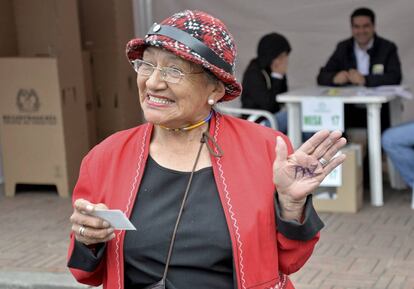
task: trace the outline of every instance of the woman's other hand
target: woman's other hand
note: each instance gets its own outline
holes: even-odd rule
[[[276,158],[273,165],[273,180],[277,189],[279,201],[282,209],[282,215],[290,219],[301,219],[302,211],[307,196],[314,191],[328,174],[345,160],[345,155],[341,154],[335,157],[336,153],[346,144],[346,139],[342,137],[342,132],[338,131],[329,132],[328,130],[321,130],[316,133],[298,149],[292,154],[288,156],[287,146],[281,136],[277,137],[276,150]]]
[[[74,211],[70,218],[70,222],[72,223],[72,230],[74,233],[76,240],[86,245],[92,245],[105,242],[110,240],[115,237],[114,230],[107,221],[95,216],[89,215],[96,209],[107,209],[106,205],[101,203],[99,204],[93,204],[86,200],[82,199],[77,199],[74,203]]]

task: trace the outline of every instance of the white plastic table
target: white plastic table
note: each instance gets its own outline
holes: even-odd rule
[[[322,87],[313,87],[304,89],[294,90],[278,95],[276,98],[278,102],[286,103],[288,114],[288,135],[295,149],[300,146],[302,142],[301,131],[301,101],[311,97],[330,98],[334,97],[329,95],[333,93],[335,98],[341,101],[345,104],[364,104],[367,109],[367,121],[368,143],[371,201],[372,206],[383,206],[383,189],[381,147],[381,124],[380,117],[381,107],[383,103],[390,102],[390,116],[391,126],[400,123],[402,107],[400,100],[395,94],[378,92],[374,89],[361,88],[355,87],[340,88]]]

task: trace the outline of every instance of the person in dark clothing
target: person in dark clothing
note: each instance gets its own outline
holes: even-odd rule
[[[396,85],[401,83],[402,77],[400,62],[397,51],[397,46],[392,42],[377,35],[375,29],[375,14],[371,9],[365,8],[358,8],[351,15],[351,23],[352,37],[342,41],[337,45],[336,49],[325,66],[321,69],[316,81],[320,85],[335,86],[356,85],[370,87],[374,87],[384,85]],[[366,127],[366,113],[363,108],[353,105],[345,105],[345,127]],[[389,127],[389,109],[387,103],[382,110],[382,125],[384,129]]]
[[[286,75],[288,66],[288,56],[291,51],[291,47],[288,41],[284,36],[277,33],[271,33],[262,37],[258,44],[257,53],[257,57],[250,62],[244,74],[242,84],[243,90],[241,98],[243,108],[258,109],[266,110],[274,114],[278,125],[278,130],[284,133],[287,133],[287,115],[286,111],[280,111],[281,107],[276,100],[275,95],[288,91],[287,79]]]

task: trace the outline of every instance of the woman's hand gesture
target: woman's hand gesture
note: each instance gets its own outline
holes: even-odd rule
[[[283,210],[296,213],[296,217],[301,216],[303,205],[306,201],[306,197],[316,189],[328,174],[345,160],[345,155],[342,154],[334,157],[339,150],[346,144],[346,139],[342,137],[342,132],[338,131],[329,132],[328,130],[321,130],[316,133],[292,154],[288,156],[287,146],[282,137],[277,137],[276,150],[276,158],[273,165],[273,180],[277,189],[279,200]]]
[[[70,218],[72,225],[72,230],[74,233],[76,239],[86,245],[92,245],[100,243],[103,243],[112,239],[115,237],[114,230],[109,223],[102,219],[89,214],[96,209],[107,209],[106,205],[101,203],[99,204],[93,204],[86,200],[82,199],[77,199],[74,203],[74,211]]]

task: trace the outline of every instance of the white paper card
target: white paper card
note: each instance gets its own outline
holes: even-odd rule
[[[343,102],[338,99],[334,97],[310,97],[302,101],[302,132],[314,132],[323,129],[344,131],[344,106]]]
[[[114,229],[121,230],[137,230],[134,226],[122,211],[117,209],[113,210],[96,209],[96,210],[91,213],[90,214],[101,218],[109,222]]]

